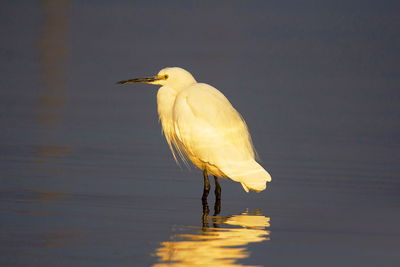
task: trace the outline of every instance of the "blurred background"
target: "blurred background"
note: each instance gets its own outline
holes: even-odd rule
[[[400,163],[400,49],[400,5],[398,1],[134,1],[48,1],[2,1],[0,5],[0,127],[0,265],[8,266],[254,266],[398,266],[400,262]],[[210,215],[204,214],[200,199],[202,191],[202,178],[200,170],[177,167],[162,136],[156,110],[156,86],[146,85],[116,86],[118,80],[155,75],[161,69],[168,66],[179,66],[191,72],[198,81],[209,83],[223,92],[247,121],[263,165],[274,178],[266,192],[246,194],[238,183],[223,180],[221,214],[213,216],[214,197],[209,195]]]

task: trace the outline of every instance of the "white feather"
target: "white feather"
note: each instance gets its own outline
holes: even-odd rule
[[[167,75],[168,79],[158,83],[163,85],[159,90],[157,96],[158,112],[164,134],[176,162],[178,163],[177,154],[187,166],[188,158],[194,165],[203,170],[207,170],[208,174],[227,178],[241,183],[245,191],[253,190],[258,192],[266,189],[266,182],[271,182],[271,176],[256,161],[256,155],[246,123],[224,95],[214,87],[203,83],[197,83],[191,74],[181,68],[167,68],[160,71],[159,75]]]

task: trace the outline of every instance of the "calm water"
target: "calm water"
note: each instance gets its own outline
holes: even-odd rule
[[[325,4],[274,4],[257,1],[245,5],[240,1],[209,4],[187,1],[150,2],[135,4],[130,2],[36,1],[25,2],[3,1],[0,5],[0,65],[2,76],[0,80],[0,265],[5,266],[400,266],[400,124],[400,71],[399,4],[386,1],[373,4],[368,1]],[[272,175],[273,181],[265,192],[246,194],[238,183],[222,181],[222,204],[214,203],[214,197],[210,194],[208,206],[201,205],[202,177],[197,169],[188,170],[177,167],[160,132],[155,103],[156,86],[141,85],[120,87],[113,83],[118,80],[152,75],[165,66],[181,66],[191,71],[198,80],[212,84],[221,90],[246,119],[262,162]]]

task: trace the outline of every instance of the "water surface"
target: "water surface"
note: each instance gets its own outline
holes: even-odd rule
[[[0,264],[6,266],[192,266],[200,265],[221,266],[398,266],[400,262],[400,181],[399,72],[400,68],[398,4],[388,1],[376,3],[369,1],[318,5],[309,3],[287,5],[258,2],[244,4],[239,1],[212,4],[192,2],[159,2],[131,3],[127,1],[108,2],[44,1],[19,2],[7,1],[1,4],[0,29],[2,34],[0,96],[0,230]],[[210,83],[221,90],[246,119],[263,165],[272,175],[273,181],[265,192],[246,194],[238,183],[222,180],[222,203],[214,207],[214,196],[209,195],[208,209],[201,204],[202,176],[198,170],[177,167],[160,132],[155,103],[156,87],[147,85],[121,87],[114,84],[118,80],[153,75],[165,66],[178,66],[189,69],[199,81]]]

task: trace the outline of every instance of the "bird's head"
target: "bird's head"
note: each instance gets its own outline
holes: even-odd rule
[[[159,72],[156,76],[149,77],[143,78],[138,78],[127,80],[120,81],[116,83],[119,84],[142,83],[147,83],[152,84],[166,86],[178,91],[196,82],[193,76],[187,71],[181,68],[177,67],[169,67],[161,70]]]

